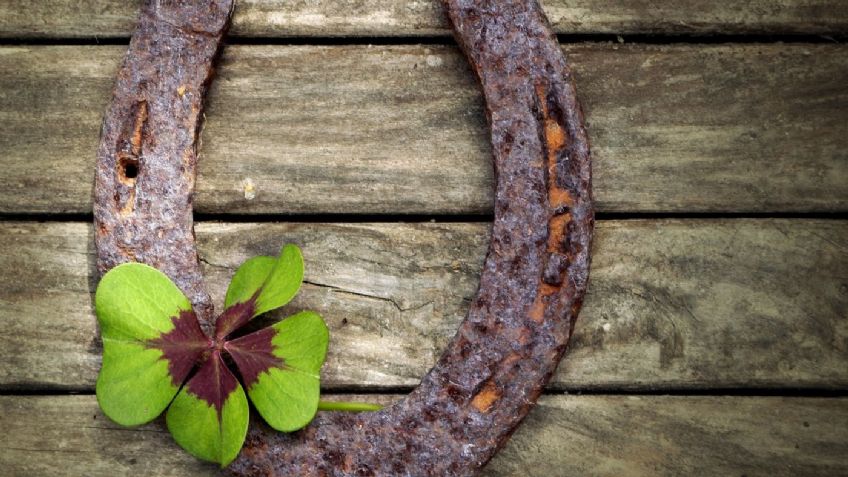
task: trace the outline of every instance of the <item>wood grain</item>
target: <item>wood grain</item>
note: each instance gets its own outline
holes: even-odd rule
[[[196,210],[203,213],[288,214],[310,213],[419,214],[490,213],[492,201],[491,153],[480,95],[465,61],[452,46],[237,46],[226,48],[218,80],[213,84],[201,146]],[[585,106],[593,148],[596,198],[601,212],[799,212],[848,210],[848,135],[844,134],[848,113],[848,45],[784,45],[644,46],[585,44],[566,47],[577,77],[578,93]],[[19,46],[0,48],[0,213],[88,213],[91,209],[93,165],[99,126],[123,47]]]
[[[704,476],[713,475],[844,475],[848,470],[848,400],[834,398],[613,396],[543,396],[529,418],[484,471],[483,476],[522,476],[594,475],[603,476],[680,475]],[[6,431],[0,434],[0,465],[8,476],[53,475],[78,475],[111,477],[117,475],[175,476],[190,475],[219,475],[216,466],[199,462],[176,446],[160,419],[137,429],[119,428],[101,413],[93,396],[0,396],[0,425]],[[397,396],[351,396],[350,398],[389,402]]]
[[[800,33],[808,34],[844,33],[848,23],[848,6],[840,0],[760,0],[734,1],[666,0],[658,3],[641,0],[544,0],[545,10],[557,33],[680,34]],[[446,18],[438,0],[389,0],[321,1],[244,0],[237,3],[231,32],[235,36],[258,37],[336,36],[449,36]],[[129,36],[138,10],[138,0],[89,0],[78,2],[67,0],[5,0],[0,6],[0,38],[123,38]]]
[[[491,463],[487,473],[491,476],[660,476],[770,475],[775,476],[818,475],[840,475],[848,472],[848,402],[844,399],[822,399],[745,397],[596,396],[543,396],[538,406],[504,449]]]
[[[553,389],[618,390],[754,388],[844,388],[848,383],[848,221],[826,220],[639,220],[598,222],[589,292],[569,352],[549,388]],[[488,239],[488,225],[456,223],[388,224],[231,224],[206,222],[197,226],[199,250],[211,295],[220,303],[233,270],[249,256],[274,254],[284,242],[299,243],[307,260],[306,284],[296,300],[273,319],[304,308],[322,313],[331,328],[330,358],[323,372],[325,389],[395,388],[415,385],[435,361],[463,317],[476,286]],[[93,267],[90,225],[81,223],[0,223],[0,323],[0,390],[93,390],[101,353],[91,302]]]

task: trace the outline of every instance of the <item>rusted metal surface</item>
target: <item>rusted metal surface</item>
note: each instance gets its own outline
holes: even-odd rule
[[[494,226],[477,296],[458,332],[438,362],[409,396],[380,412],[363,414],[321,413],[305,430],[291,434],[276,433],[255,420],[242,452],[228,470],[235,475],[472,475],[488,462],[529,412],[565,351],[587,285],[593,217],[588,144],[568,65],[536,1],[444,0],[458,38],[482,84],[490,122],[497,180]],[[148,1],[119,78],[115,98],[106,120],[99,154],[96,202],[98,261],[101,271],[125,260],[140,260],[164,270],[188,293],[196,307],[211,308],[203,291],[191,230],[191,194],[194,178],[196,132],[204,88],[230,5],[213,1],[213,20],[201,19],[199,2],[182,10],[156,11],[159,2]],[[138,161],[138,177],[134,180],[121,176],[121,161]]]
[[[150,1],[143,2],[138,25],[118,74],[113,99],[104,119],[97,156],[94,215],[98,270],[102,273],[125,261],[140,261],[156,267],[173,279],[192,302],[199,316],[208,323],[212,312],[211,300],[204,289],[194,242],[192,210],[192,195],[195,183],[196,145],[202,117],[202,102],[213,70],[212,65],[220,46],[232,7],[232,0]]]

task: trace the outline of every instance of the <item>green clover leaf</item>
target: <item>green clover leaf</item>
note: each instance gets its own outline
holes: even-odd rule
[[[209,346],[210,342],[200,329],[189,301],[164,274],[146,265],[131,263],[115,267],[103,277],[96,292],[95,307],[98,316],[103,344],[103,363],[96,385],[98,402],[106,415],[119,424],[130,426],[146,423],[156,417],[168,406],[197,360]]]
[[[261,330],[233,339],[229,336],[258,315],[285,305],[295,296],[303,280],[304,270],[302,255],[298,247],[286,244],[278,257],[255,257],[245,262],[236,272],[227,292],[224,312],[217,318],[214,337],[207,337],[201,329],[189,301],[165,274],[147,265],[130,263],[117,266],[104,275],[96,292],[95,305],[104,346],[103,362],[96,386],[97,399],[104,413],[118,424],[132,427],[151,421],[167,409],[166,424],[177,443],[196,457],[226,466],[237,456],[247,433],[249,410],[245,390],[262,417],[275,429],[290,432],[306,426],[320,408],[331,410],[377,410],[380,406],[358,403],[320,403],[320,369],[325,360],[329,339],[328,330],[322,318],[315,312],[301,312]],[[227,366],[224,356],[229,356],[238,371],[238,378]]]
[[[313,312],[301,312],[273,326],[228,342],[224,346],[234,360],[246,383],[250,382],[248,393],[257,410],[271,427],[280,431],[292,431],[302,428],[311,421],[317,411],[320,393],[320,382],[319,371],[325,359],[329,337],[327,328],[319,315]]]
[[[248,408],[247,399],[240,384],[224,363],[217,349],[179,392],[167,411],[166,422],[168,428],[177,443],[194,456],[226,466],[235,458],[242,446],[248,429]]]

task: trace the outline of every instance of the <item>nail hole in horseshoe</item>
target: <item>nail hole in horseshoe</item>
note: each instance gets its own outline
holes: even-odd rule
[[[134,186],[136,180],[139,172],[139,162],[137,158],[124,156],[119,159],[118,168],[118,178],[121,183],[128,186]]]

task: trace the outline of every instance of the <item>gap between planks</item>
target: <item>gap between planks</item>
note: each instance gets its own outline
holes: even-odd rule
[[[321,214],[264,214],[242,215],[197,213],[193,217],[195,223],[211,222],[248,223],[410,223],[482,223],[491,224],[494,218],[491,214],[437,215],[407,214],[335,214],[331,213]],[[774,212],[748,213],[679,213],[597,212],[594,218],[599,221],[606,221],[692,219],[700,220],[719,219],[795,219],[848,220],[848,212],[815,213],[790,212],[786,213]],[[93,220],[93,214],[46,214],[42,213],[34,214],[27,213],[11,214],[0,213],[0,221],[15,222],[25,221],[42,222],[89,223]]]
[[[775,43],[786,44],[838,44],[848,42],[848,34],[712,34],[708,35],[686,34],[563,34],[556,34],[559,43],[564,46],[598,43],[640,45],[672,45],[761,44]],[[224,41],[225,46],[247,45],[314,46],[348,46],[359,45],[372,46],[424,45],[447,46],[455,45],[455,41],[449,36],[417,36],[321,37],[317,36],[311,37],[287,36],[265,37],[228,36]],[[0,36],[0,46],[128,46],[130,37],[117,37],[97,38],[25,37],[17,38]]]

